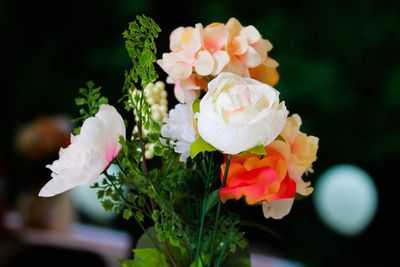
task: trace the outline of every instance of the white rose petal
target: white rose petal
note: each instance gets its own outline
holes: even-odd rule
[[[171,139],[174,146],[175,152],[181,154],[180,161],[184,162],[189,157],[190,153],[190,145],[194,142],[196,137],[193,124],[193,119],[192,104],[177,104],[174,109],[170,110],[168,118],[164,119],[164,124],[161,130],[161,134],[163,137]]]
[[[208,91],[200,103],[200,112],[198,116],[198,130],[201,137],[207,142],[219,150],[227,154],[237,154],[252,148],[258,145],[268,145],[279,135],[285,124],[288,113],[283,102],[279,103],[279,92],[267,85],[249,78],[244,78],[232,73],[221,73],[213,80],[208,84]]]
[[[95,117],[88,118],[83,124],[79,135],[75,136],[71,135],[71,144],[65,149],[61,148],[59,154],[59,159],[54,161],[52,165],[45,166],[52,171],[52,178],[40,191],[39,196],[48,197],[64,192],[76,186],[87,184],[94,182],[117,155],[122,146],[119,143],[119,136],[125,137],[125,126],[122,118],[115,108],[109,105],[102,105]]]

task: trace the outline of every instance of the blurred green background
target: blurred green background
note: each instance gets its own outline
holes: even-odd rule
[[[337,235],[320,222],[309,199],[296,203],[290,215],[281,221],[264,220],[259,208],[254,216],[277,231],[287,241],[283,241],[249,229],[249,240],[256,239],[280,256],[302,262],[307,266],[383,266],[394,256],[384,242],[384,238],[393,239],[398,228],[393,218],[397,209],[396,187],[398,176],[396,169],[400,160],[400,52],[400,2],[392,0],[322,1],[318,0],[302,1],[209,1],[145,1],[117,0],[71,1],[0,1],[0,27],[2,34],[2,100],[1,109],[2,119],[0,151],[1,164],[11,173],[19,167],[14,153],[13,138],[18,127],[40,115],[63,113],[78,116],[74,101],[80,87],[90,79],[103,86],[103,93],[110,98],[112,104],[116,104],[122,89],[123,73],[130,65],[121,34],[135,15],[143,13],[153,18],[163,30],[158,42],[160,54],[168,51],[169,33],[178,26],[189,26],[199,22],[205,25],[214,21],[225,22],[231,17],[236,17],[245,25],[253,24],[275,46],[270,55],[280,63],[279,71],[281,78],[277,87],[291,112],[300,114],[303,119],[303,131],[320,137],[320,149],[311,179],[314,183],[320,174],[329,167],[341,163],[351,163],[361,167],[373,177],[379,193],[378,212],[369,228],[359,236],[348,238]],[[13,195],[23,182],[9,180],[8,199],[12,200]],[[165,74],[160,70],[160,76],[165,80]],[[174,102],[170,97],[170,109]]]

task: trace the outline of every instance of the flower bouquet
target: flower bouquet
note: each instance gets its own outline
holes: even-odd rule
[[[253,26],[243,26],[233,17],[226,23],[213,23],[205,27],[198,23],[193,27],[179,27],[170,34],[170,52],[162,54],[162,59],[157,60],[155,41],[161,29],[151,18],[138,15],[123,35],[132,66],[126,73],[121,100],[130,116],[125,120],[100,92],[100,88],[89,82],[86,88],[79,89],[82,96],[75,100],[80,109],[82,126],[76,129],[69,146],[59,151],[59,159],[47,166],[52,172],[52,178],[42,189],[38,195],[45,197],[53,196],[79,185],[94,183],[92,187],[98,190],[98,197],[105,209],[120,214],[127,220],[133,218],[143,230],[143,235],[138,240],[133,259],[120,262],[126,267],[147,266],[251,266],[244,233],[240,227],[247,223],[234,206],[258,205],[266,218],[280,219],[289,213],[297,194],[304,196],[311,194],[310,182],[303,181],[303,175],[311,170],[318,147],[318,138],[300,132],[301,118],[296,114],[288,117],[289,113],[277,90],[272,87],[278,82],[277,62],[267,55],[273,45]],[[167,83],[174,84],[174,95],[180,103],[168,112],[165,84],[158,80],[155,62],[168,74]],[[107,171],[111,164],[117,166],[118,172]],[[146,229],[149,220],[153,226]]]

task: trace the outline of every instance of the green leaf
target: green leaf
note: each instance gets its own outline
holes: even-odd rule
[[[154,248],[139,248],[133,250],[134,254],[135,255],[133,260],[127,260],[122,263],[122,267],[168,267],[170,266],[167,261],[166,256],[158,250]]]
[[[112,201],[107,199],[102,201],[102,205],[104,209],[104,210],[109,211],[111,211],[113,207],[114,206]]]
[[[206,214],[218,203],[219,199],[219,189],[214,190],[216,191],[211,192],[207,198],[206,202],[206,206],[205,213]]]
[[[276,141],[281,141],[286,142],[284,138],[280,135],[278,135],[275,140]]]
[[[123,213],[123,217],[125,220],[129,220],[132,216],[132,210],[130,209],[125,209]]]
[[[75,98],[75,104],[79,106],[82,105],[86,104],[87,102],[87,100],[83,98]]]
[[[198,153],[206,151],[210,152],[218,150],[216,148],[209,144],[200,137],[199,137],[191,144],[190,151],[190,155],[192,159],[195,158]]]
[[[256,146],[248,150],[248,152],[257,154],[261,155],[265,155],[267,154],[263,145],[259,145],[257,146]]]
[[[192,109],[194,113],[199,112],[200,112],[200,99],[196,99],[193,103],[192,105]]]

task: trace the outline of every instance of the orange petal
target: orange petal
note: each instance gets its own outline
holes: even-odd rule
[[[277,68],[272,68],[266,67],[263,63],[255,68],[251,68],[249,69],[251,77],[259,81],[267,84],[271,86],[275,86],[278,83],[279,79],[279,75],[276,69]]]
[[[239,21],[235,18],[230,18],[226,24],[227,27],[230,33],[230,37],[231,35],[232,37],[237,36],[242,28],[242,26]]]
[[[269,200],[271,195],[279,191],[280,186],[279,179],[275,172],[271,168],[267,167],[260,168],[250,171],[233,176],[235,177],[230,177],[230,184],[220,190],[220,193],[219,193],[221,201],[225,203],[228,199],[240,199],[241,197],[245,197],[246,202],[251,205],[256,204],[263,201]]]
[[[278,192],[267,197],[269,201],[277,200],[281,199],[292,198],[295,196],[296,190],[296,182],[287,175],[284,180],[280,183],[280,187]]]

